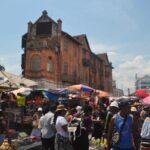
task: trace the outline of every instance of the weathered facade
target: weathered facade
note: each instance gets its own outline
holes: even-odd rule
[[[113,90],[112,95],[115,97],[119,97],[124,96],[124,91],[121,89],[117,88],[116,83],[116,81],[113,81],[113,85],[111,86],[113,86]]]
[[[150,89],[150,75],[146,75],[142,77],[137,77],[137,76],[136,74],[136,79],[135,86],[136,90],[141,89]]]
[[[97,55],[92,52],[86,36],[87,35],[72,36],[62,30],[62,22],[60,19],[56,22],[48,16],[45,10],[42,15],[35,23],[29,22],[28,25],[28,32],[22,36],[22,48],[24,49],[24,53],[22,56],[22,70],[23,70],[22,74],[27,78],[32,79],[39,82],[39,86],[47,88],[53,88],[64,87],[68,85],[77,84],[82,83],[93,87],[94,88],[109,91],[107,92],[112,92],[112,66],[108,59],[107,54],[101,54]]]

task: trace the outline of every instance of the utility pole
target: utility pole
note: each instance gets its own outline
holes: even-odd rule
[[[130,88],[128,88],[128,96],[130,96]]]

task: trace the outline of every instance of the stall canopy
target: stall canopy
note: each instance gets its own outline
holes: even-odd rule
[[[135,95],[141,98],[145,98],[149,96],[148,92],[144,89],[138,89],[140,90],[136,90]]]
[[[32,89],[30,88],[22,87],[16,90],[12,91],[13,94],[17,96],[18,93],[20,93],[24,95],[29,95],[31,93]]]
[[[59,97],[59,95],[55,93],[44,90],[34,90],[33,92],[32,90],[28,96],[26,96],[27,101],[28,100],[35,99],[35,97],[39,96],[43,98],[45,98],[52,101],[57,101]]]
[[[68,87],[69,90],[81,91],[86,92],[94,92],[94,89],[86,85],[80,84],[76,85],[73,85]]]
[[[100,97],[108,97],[109,95],[109,93],[101,90],[96,90],[96,92],[99,98]]]
[[[142,101],[144,105],[150,105],[150,96],[147,97],[142,100]]]
[[[59,95],[58,94],[47,91],[44,91],[42,92],[44,96],[45,97],[50,100],[55,101],[57,101],[59,97]]]
[[[37,82],[35,82],[31,80],[24,78],[20,76],[9,73],[5,71],[0,71],[0,87],[9,88],[15,88],[13,89],[18,88],[22,87],[20,86],[30,87],[34,87],[38,85]]]
[[[60,88],[62,89],[58,89],[56,93],[60,95],[64,95],[71,94],[73,92],[71,91],[67,88]]]

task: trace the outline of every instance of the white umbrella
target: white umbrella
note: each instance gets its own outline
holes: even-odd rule
[[[31,94],[29,93],[33,90],[31,88],[27,88],[23,87],[21,88],[20,88],[16,90],[12,91],[13,94],[17,96],[18,93],[20,93],[24,95],[26,95]]]

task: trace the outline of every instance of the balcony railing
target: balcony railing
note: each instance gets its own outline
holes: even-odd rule
[[[83,65],[87,67],[91,66],[90,65],[89,59],[88,61],[86,58],[83,58],[82,61]]]

